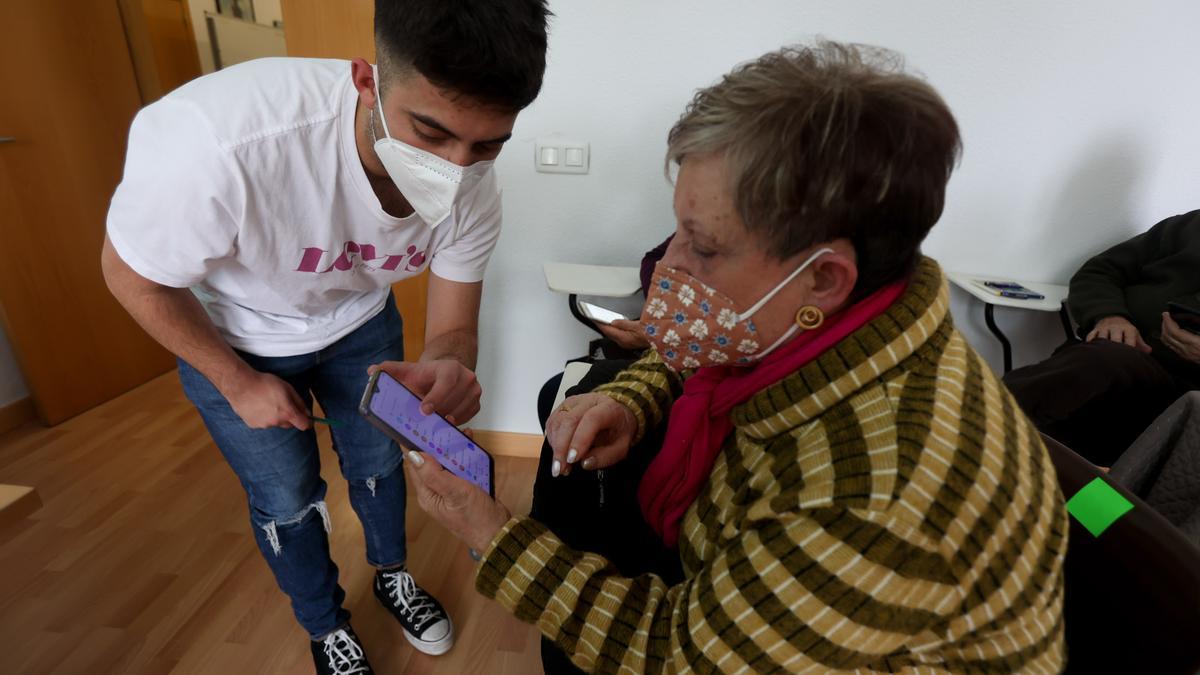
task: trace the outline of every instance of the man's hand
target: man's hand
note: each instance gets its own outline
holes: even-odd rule
[[[466,424],[480,409],[481,387],[474,372],[455,359],[440,359],[415,363],[407,362],[387,361],[370,367],[368,373],[373,374],[377,369],[386,372],[422,399],[421,412],[426,415],[436,412],[444,416],[453,424]]]
[[[1086,342],[1090,342],[1096,339],[1104,339],[1124,344],[1134,348],[1144,353],[1149,353],[1153,350],[1145,343],[1136,327],[1126,318],[1119,316],[1109,316],[1099,320],[1093,329],[1086,337]]]
[[[405,463],[411,480],[409,484],[415,489],[420,507],[449,531],[474,550],[481,553],[485,550],[511,516],[509,510],[476,486],[446,471],[429,455],[409,450]]]
[[[1161,339],[1163,343],[1180,357],[1192,363],[1200,364],[1200,336],[1184,329],[1165,311],[1163,317]]]
[[[628,350],[643,350],[649,347],[649,343],[639,322],[621,319],[617,319],[610,324],[596,323],[597,329],[606,337],[621,347]]]
[[[309,411],[297,391],[289,384],[277,376],[248,369],[238,375],[221,391],[235,412],[249,427],[259,429],[272,427],[306,429],[310,426]]]
[[[552,475],[568,474],[572,464],[579,462],[587,470],[606,468],[624,459],[627,455],[637,430],[637,422],[633,412],[610,397],[602,394],[588,393],[570,397],[547,419],[546,437],[553,451]]]

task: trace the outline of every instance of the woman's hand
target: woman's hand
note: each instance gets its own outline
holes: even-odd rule
[[[551,474],[555,476],[568,474],[572,465],[578,462],[587,470],[606,468],[622,460],[627,455],[637,430],[636,417],[630,409],[604,394],[588,393],[569,397],[547,420],[546,437],[553,451]]]
[[[609,324],[599,323],[595,324],[598,330],[606,337],[621,347],[628,350],[644,350],[650,346],[640,323],[636,321],[618,319]]]
[[[1161,341],[1180,357],[1194,364],[1200,364],[1200,336],[1180,327],[1176,321],[1168,313],[1164,312],[1162,326]]]
[[[407,451],[405,463],[420,506],[425,511],[436,521],[475,551],[483,553],[511,516],[509,510],[473,484],[456,476],[445,470],[431,456],[414,451]]]
[[[1093,329],[1086,337],[1085,341],[1090,342],[1096,339],[1105,339],[1132,347],[1144,353],[1151,353],[1151,348],[1143,340],[1137,328],[1127,319],[1121,316],[1109,316],[1099,320]]]

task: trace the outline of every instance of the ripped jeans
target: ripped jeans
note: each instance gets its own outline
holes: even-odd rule
[[[198,409],[212,437],[247,492],[253,534],[282,591],[290,597],[297,620],[314,640],[346,624],[351,614],[341,606],[346,595],[338,584],[338,569],[330,557],[327,533],[330,527],[315,432],[292,429],[252,429],[245,425],[218,390],[199,372],[180,359],[179,372],[185,393]],[[405,563],[405,483],[399,447],[360,416],[356,409],[368,379],[367,367],[375,362],[403,359],[402,321],[390,296],[383,311],[350,334],[319,352],[287,357],[265,357],[239,352],[239,356],[258,371],[271,373],[290,383],[310,407],[314,396],[327,417],[341,424],[330,429],[342,473],[348,484],[350,501],[365,531],[367,562],[379,568]]]

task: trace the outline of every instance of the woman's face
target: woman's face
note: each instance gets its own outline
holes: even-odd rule
[[[675,187],[674,206],[677,222],[676,235],[662,260],[663,264],[689,274],[732,299],[739,313],[746,311],[778,285],[815,251],[823,247],[833,248],[835,252],[823,255],[783,288],[753,316],[753,320],[765,343],[770,344],[790,328],[799,307],[812,304],[831,314],[841,308],[853,287],[856,276],[852,247],[845,239],[821,244],[783,261],[766,254],[766,245],[748,232],[735,207],[723,160],[717,155],[686,156],[680,167]]]

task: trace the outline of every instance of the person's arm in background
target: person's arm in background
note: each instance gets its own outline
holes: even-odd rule
[[[145,331],[170,352],[181,358],[205,376],[227,400],[242,420],[251,428],[282,427],[309,428],[308,409],[295,389],[276,376],[254,370],[233,351],[220,335],[202,306],[189,289],[169,287],[142,277],[120,258],[106,235],[101,258],[102,271],[110,292]]]
[[[1132,316],[1125,299],[1125,288],[1138,279],[1142,265],[1158,256],[1164,232],[1175,218],[1170,218],[1159,223],[1146,232],[1114,246],[1087,261],[1071,279],[1067,303],[1071,314],[1086,335],[1086,341],[1105,339],[1126,344],[1145,352],[1150,352],[1139,330],[1131,321]]]

